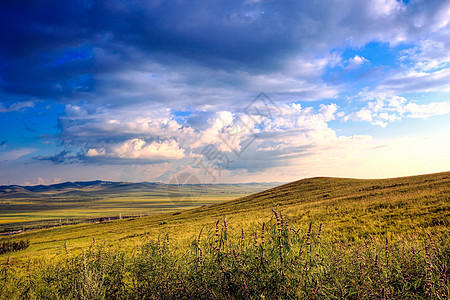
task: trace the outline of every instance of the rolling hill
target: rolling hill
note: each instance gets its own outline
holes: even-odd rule
[[[121,247],[134,247],[141,239],[156,238],[164,234],[168,234],[181,245],[184,245],[203,228],[211,231],[216,221],[225,217],[232,225],[229,229],[237,231],[243,228],[259,227],[261,222],[271,217],[273,208],[282,213],[292,225],[306,228],[310,222],[323,224],[324,231],[331,232],[336,238],[344,240],[356,240],[373,235],[409,234],[430,231],[448,231],[450,224],[450,172],[398,178],[370,180],[320,177],[304,179],[233,200],[172,213],[159,214],[141,218],[122,220],[98,224],[85,224],[26,232],[9,238],[14,239],[29,239],[30,247],[26,250],[11,254],[12,258],[19,261],[31,257],[61,254],[66,244],[72,252],[87,246],[95,239],[102,243],[117,244]]]

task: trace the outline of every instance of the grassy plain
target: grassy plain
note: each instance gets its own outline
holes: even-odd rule
[[[0,256],[0,299],[26,298],[31,299],[193,299],[450,299],[450,172],[436,174],[379,180],[365,180],[330,178],[313,178],[301,180],[237,199],[187,210],[97,224],[83,224],[52,229],[26,232],[0,240],[12,242],[26,239],[30,241],[30,248]]]
[[[232,225],[229,230],[238,232],[243,228],[250,231],[260,227],[262,222],[266,221],[272,217],[271,207],[281,212],[290,223],[296,226],[306,228],[312,221],[315,225],[322,223],[324,232],[339,240],[354,242],[366,239],[370,236],[382,236],[407,235],[423,233],[431,230],[436,233],[449,231],[450,221],[450,172],[408,177],[372,180],[333,178],[311,178],[301,180],[233,200],[176,212],[158,214],[140,218],[121,220],[97,224],[84,224],[32,231],[0,239],[26,239],[30,241],[30,247],[25,250],[1,256],[4,262],[9,255],[11,264],[22,264],[30,259],[46,257],[48,259],[65,253],[65,247],[74,253],[91,245],[94,238],[97,243],[115,245],[124,249],[131,249],[144,242],[168,234],[173,242],[181,247],[187,245],[202,229],[206,232],[213,230],[215,222],[226,217]]]
[[[116,217],[151,215],[169,212],[173,212],[229,200],[267,189],[275,184],[245,184],[223,185],[199,185],[195,199],[191,199],[189,186],[183,185],[168,193],[167,185],[161,184],[106,183],[88,182],[83,185],[74,183],[67,183],[54,186],[37,188],[33,187],[30,191],[21,187],[0,189],[0,232],[6,232],[26,228],[39,228],[45,226],[56,226],[62,224],[78,223],[86,219]]]

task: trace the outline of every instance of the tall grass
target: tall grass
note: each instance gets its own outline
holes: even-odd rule
[[[395,235],[371,237],[363,242],[355,243],[343,242],[323,233],[322,229],[326,224],[311,224],[305,227],[297,228],[280,213],[274,211],[274,218],[250,232],[234,227],[224,219],[218,220],[209,232],[202,231],[194,237],[187,248],[178,249],[168,236],[161,236],[156,240],[148,240],[131,253],[95,244],[81,254],[72,256],[69,250],[56,262],[43,262],[31,264],[26,272],[13,269],[9,264],[4,263],[0,272],[0,299],[176,299],[334,299],[338,298],[357,299],[449,299],[450,251],[449,234],[408,235],[400,236]]]

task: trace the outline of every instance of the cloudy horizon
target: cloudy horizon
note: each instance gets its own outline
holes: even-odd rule
[[[168,182],[177,174],[184,172],[196,175],[202,183],[261,182],[286,182],[314,176],[382,178],[450,171],[450,1],[404,1],[388,0],[366,1],[189,1],[70,1],[16,1],[0,4],[0,184],[48,184],[69,181],[91,180]]]

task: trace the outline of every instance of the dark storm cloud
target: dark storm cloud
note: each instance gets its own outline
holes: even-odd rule
[[[49,161],[57,165],[66,164],[81,164],[79,163],[88,164],[97,164],[120,165],[139,164],[143,165],[148,164],[154,164],[169,161],[162,159],[131,159],[117,158],[113,159],[102,157],[88,157],[82,152],[75,154],[68,150],[64,150],[53,155],[47,156],[38,156],[32,157],[33,160],[40,161]]]
[[[15,1],[1,4],[0,33],[2,40],[0,47],[2,87],[5,92],[13,94],[26,94],[38,97],[67,97],[93,90],[95,75],[122,69],[140,69],[137,63],[150,59],[156,59],[166,65],[183,63],[181,58],[187,62],[192,60],[219,68],[233,68],[271,62],[274,53],[285,51],[294,45],[281,21],[275,22],[276,14],[261,10],[257,4],[246,5],[232,1],[214,4],[188,1],[166,2],[134,2],[126,4],[116,1],[93,2],[85,1],[47,1],[41,2]],[[106,57],[97,60],[92,54],[94,50]]]
[[[395,40],[397,35],[407,36],[417,34],[435,25],[435,16],[445,4],[441,1],[429,1],[425,4],[412,2],[405,7],[389,8],[383,2],[373,6],[358,1],[334,2],[287,1],[283,2],[260,1],[110,1],[3,1],[0,5],[0,88],[9,96],[26,95],[43,99],[56,99],[69,102],[82,100],[121,103],[126,99],[136,102],[150,100],[167,101],[186,94],[192,100],[199,92],[195,90],[185,92],[182,86],[203,88],[214,87],[235,87],[237,82],[245,81],[246,77],[232,76],[238,71],[253,75],[281,70],[288,59],[300,53],[312,53],[318,49],[342,45],[343,40],[355,45],[361,45],[371,39]],[[163,74],[153,74],[156,78],[170,75],[170,80],[164,86],[164,91],[152,93],[145,88],[149,85],[145,82],[138,86],[133,85],[127,72],[143,70],[151,75],[154,61],[158,63]],[[417,25],[417,18],[426,18],[428,23]],[[212,77],[208,70],[226,72]],[[136,96],[126,92],[132,88],[138,92]],[[211,90],[209,94],[220,94],[220,90]],[[181,74],[179,81],[174,78],[174,74]],[[164,74],[170,68],[173,74]]]
[[[66,164],[75,163],[79,162],[77,156],[71,155],[70,156],[71,152],[67,150],[64,150],[52,156],[36,156],[32,158],[35,160],[46,161],[50,161],[55,164]]]

